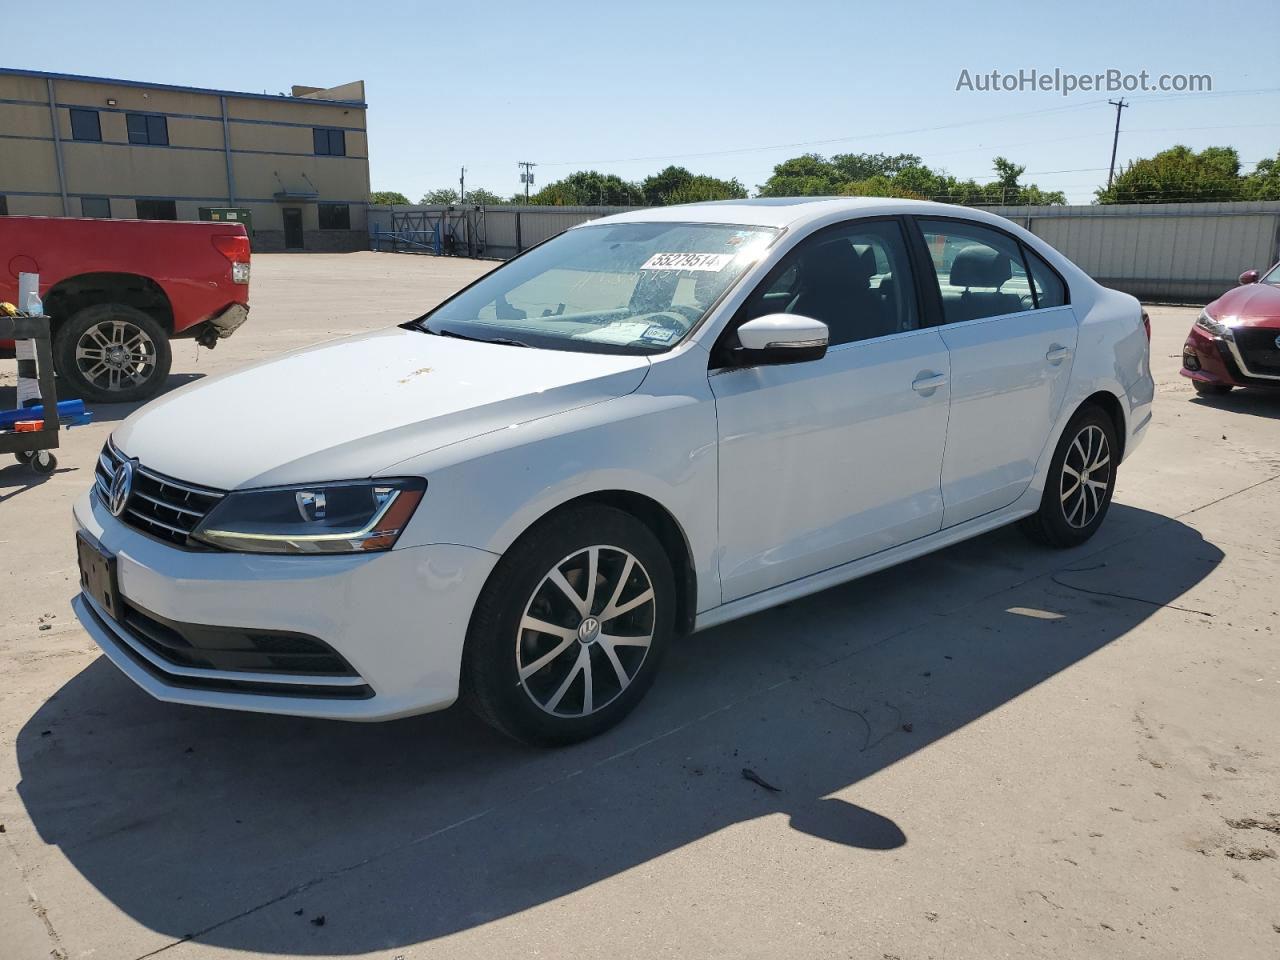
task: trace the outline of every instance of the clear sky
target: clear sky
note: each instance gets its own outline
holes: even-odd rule
[[[799,0],[531,2],[331,2],[228,4],[64,0],[19,6],[10,0],[4,65],[70,73],[274,93],[298,83],[324,87],[362,78],[366,83],[373,188],[399,190],[415,201],[428,188],[457,185],[459,166],[467,166],[467,183],[506,195],[519,189],[517,160],[537,161],[538,186],[586,166],[637,180],[671,162],[756,187],[778,161],[803,152],[911,152],[957,176],[991,180],[990,159],[999,153],[1027,167],[1026,181],[1065,191],[1071,202],[1087,202],[1106,177],[1115,114],[1106,92],[957,92],[959,73],[1042,71],[1210,74],[1214,94],[1129,93],[1118,159],[1146,156],[1175,143],[1236,146],[1246,169],[1280,149],[1280,63],[1274,19],[1259,2],[1074,2],[1057,4],[968,2],[867,3]]]

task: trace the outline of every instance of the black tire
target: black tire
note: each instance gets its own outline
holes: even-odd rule
[[[34,451],[21,451],[14,454],[15,458],[19,464],[25,465],[30,463],[35,454]]]
[[[675,588],[670,562],[660,542],[646,526],[626,512],[603,505],[585,505],[556,512],[533,527],[504,554],[485,585],[471,618],[463,660],[463,697],[481,718],[511,738],[535,745],[562,745],[592,737],[617,724],[633,709],[651,685],[674,628]],[[590,549],[596,548],[597,589],[587,619],[595,623],[596,638],[574,602],[551,579],[553,569],[574,590],[578,603],[592,592],[584,589]],[[646,580],[653,598],[614,618],[605,616],[615,600],[620,609],[646,594]],[[526,612],[562,632],[556,635],[524,627]],[[647,629],[652,635],[646,647],[634,643]],[[587,712],[587,681],[591,681],[592,710]],[[519,658],[523,658],[526,675],[522,681]],[[616,645],[605,638],[632,642]],[[624,571],[631,571],[619,588]]]
[[[1088,404],[1077,411],[1066,427],[1052,458],[1040,506],[1037,512],[1019,521],[1019,528],[1036,543],[1062,548],[1078,546],[1093,536],[1105,518],[1111,503],[1116,476],[1118,445],[1114,423],[1108,413],[1099,406]],[[1092,462],[1095,468],[1084,476],[1089,482],[1074,483],[1071,471],[1085,462]],[[1090,438],[1095,442],[1099,432],[1105,441],[1105,453],[1094,454]],[[1100,493],[1098,485],[1106,487]]]
[[[1216,397],[1223,396],[1230,393],[1232,389],[1231,385],[1204,382],[1193,379],[1192,384],[1195,391],[1198,395],[1208,397]]]
[[[40,475],[50,475],[56,470],[58,462],[56,456],[49,451],[44,450],[34,452],[31,459],[28,464],[33,471]]]
[[[54,340],[54,354],[57,371],[74,393],[89,401],[110,403],[146,401],[159,393],[166,381],[171,365],[171,353],[167,333],[159,323],[141,310],[122,304],[99,304],[81,309],[60,326]],[[112,336],[119,330],[123,342],[120,346],[136,346],[118,360],[119,367],[105,358],[114,348],[103,345],[92,332]],[[104,359],[76,357],[80,346],[89,351],[100,350]]]

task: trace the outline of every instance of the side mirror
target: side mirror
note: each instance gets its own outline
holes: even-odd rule
[[[826,323],[804,316],[778,313],[758,317],[743,324],[737,329],[738,346],[730,350],[734,364],[740,366],[785,364],[817,360],[825,355],[828,344],[828,329]]]
[[[1240,274],[1238,280],[1241,285],[1245,285],[1258,282],[1259,278],[1259,271],[1251,269]]]

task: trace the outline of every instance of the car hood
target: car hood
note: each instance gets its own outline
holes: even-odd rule
[[[489,432],[631,393],[639,387],[649,367],[647,358],[524,348],[447,338],[399,328],[384,331],[320,344],[220,376],[200,380],[165,395],[132,414],[112,435],[118,449],[155,471],[192,483],[227,489],[377,476],[404,459]]]
[[[1223,320],[1233,326],[1275,328],[1280,329],[1280,287],[1263,282],[1234,287],[1207,307],[1213,318]],[[1226,317],[1235,317],[1234,321],[1225,321]]]

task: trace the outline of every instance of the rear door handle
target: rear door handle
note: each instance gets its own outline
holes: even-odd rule
[[[920,376],[912,382],[912,389],[921,394],[929,394],[947,383],[947,376],[944,374],[937,374],[927,373]]]
[[[1049,349],[1046,355],[1046,360],[1050,363],[1055,365],[1059,364],[1069,356],[1071,352],[1069,348],[1056,344]]]

